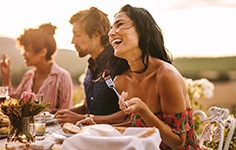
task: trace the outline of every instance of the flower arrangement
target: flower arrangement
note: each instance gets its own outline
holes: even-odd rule
[[[209,99],[213,97],[214,89],[214,84],[210,82],[210,81],[205,78],[200,79],[196,80],[193,80],[189,78],[185,78],[185,81],[187,88],[190,100],[194,110],[199,109],[203,109],[201,105],[200,106],[199,101],[205,99]]]
[[[25,91],[26,92],[23,92],[20,99],[16,99],[12,98],[9,99],[4,101],[5,102],[1,104],[1,110],[4,114],[8,116],[11,123],[11,127],[9,135],[10,136],[14,137],[10,139],[10,142],[18,141],[24,143],[33,141],[33,138],[29,131],[29,123],[28,124],[26,123],[25,125],[25,118],[29,122],[31,118],[32,119],[34,115],[36,115],[50,105],[51,104],[44,104],[39,102],[36,98],[34,93],[29,92]]]

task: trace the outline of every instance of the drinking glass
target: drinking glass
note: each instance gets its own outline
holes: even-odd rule
[[[43,113],[37,114],[39,115],[34,116],[34,129],[35,141],[45,140],[43,139],[45,139],[46,129],[46,118],[45,113],[41,112]]]
[[[0,86],[0,103],[3,103],[8,97],[8,86]]]

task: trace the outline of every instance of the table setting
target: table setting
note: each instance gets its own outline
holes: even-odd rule
[[[120,127],[104,124],[82,125],[79,120],[76,124],[70,123],[59,124],[54,117],[54,115],[44,110],[44,109],[51,104],[42,104],[42,95],[36,95],[30,92],[23,92],[20,99],[8,98],[4,99],[0,104],[0,150],[13,150],[17,149],[22,150],[35,150],[33,149],[42,150],[74,150],[79,149],[90,150],[94,149],[99,150],[110,150],[112,146],[112,150],[129,149],[141,150],[152,149],[158,150],[161,140],[159,132],[155,127],[144,128],[132,127]],[[93,119],[88,114],[87,119]]]
[[[51,118],[48,124],[46,119],[46,127],[45,131],[43,131],[44,133],[39,136],[41,138],[34,139],[34,141],[27,143],[20,142],[16,141],[17,142],[11,142],[9,145],[8,138],[8,134],[4,134],[5,135],[0,138],[0,150],[14,149],[26,149],[30,150],[39,149],[44,149],[59,150],[61,146],[62,141],[57,141],[59,140],[52,136],[53,133],[55,133],[61,129],[60,123],[59,125],[53,117],[55,116],[53,114],[49,114],[52,116],[53,120],[53,122]],[[0,133],[1,136],[2,134],[3,133]]]
[[[35,141],[28,144],[15,143],[15,145],[11,144],[7,149],[6,145],[7,141],[7,137],[0,139],[0,150],[6,150],[12,148],[12,147],[20,149],[26,149],[30,150],[39,149],[44,150],[42,149],[59,150],[66,150],[70,149],[71,150],[82,149],[89,150],[93,149],[100,150],[108,150],[112,147],[113,150],[128,149],[143,150],[150,149],[154,149],[158,150],[161,140],[159,132],[155,127],[151,128],[127,127],[113,127],[112,125],[104,124],[98,124],[81,127],[76,127],[80,128],[79,132],[74,134],[66,132],[64,132],[63,127],[54,120],[54,123],[47,124],[45,134],[45,138],[41,140]]]
[[[0,149],[26,149],[34,147],[34,149],[41,146],[41,149],[48,149],[54,145],[54,142],[50,141],[49,142],[47,137],[46,139],[47,133],[52,130],[46,131],[46,125],[50,123],[55,122],[54,116],[44,110],[51,104],[46,104],[42,103],[42,95],[38,95],[27,91],[23,92],[19,100],[8,96],[6,90],[1,90],[1,95],[4,95],[5,99],[1,99],[0,106],[0,139],[1,137],[0,144]]]

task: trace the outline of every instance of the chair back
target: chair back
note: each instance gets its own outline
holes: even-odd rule
[[[193,112],[193,116],[200,115],[200,118],[199,118],[201,122],[206,122],[205,126],[203,128],[202,133],[198,136],[200,148],[204,148],[205,146],[203,145],[204,141],[210,141],[219,142],[218,149],[219,150],[228,150],[230,143],[231,140],[233,136],[235,128],[235,124],[236,120],[235,120],[234,116],[229,115],[230,113],[229,109],[217,107],[215,106],[213,106],[208,109],[209,118],[204,111],[200,110],[196,110]],[[224,144],[224,133],[225,133],[224,129],[228,129],[228,134]]]

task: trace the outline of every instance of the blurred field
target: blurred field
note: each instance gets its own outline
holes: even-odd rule
[[[212,82],[214,82],[213,83],[215,87],[214,94],[213,98],[212,98],[208,100],[204,100],[200,101],[201,104],[207,107],[213,106],[214,105],[230,109],[232,113],[236,113],[236,60],[236,56],[233,56],[229,57],[206,58],[203,57],[201,58],[176,58],[173,63],[175,67],[179,70],[184,77],[195,79],[206,78]]]
[[[236,114],[236,81],[229,81],[227,82],[213,82],[215,87],[214,94],[213,98],[212,98],[208,100],[203,100],[199,102],[204,106],[209,107],[215,105],[213,106],[217,106],[227,108],[233,113]]]
[[[218,57],[214,58],[204,57],[197,58],[199,57],[178,58],[174,59],[173,63],[176,67],[181,72],[183,76],[190,77],[195,79],[198,78],[205,77],[211,80],[218,80],[216,81],[222,80],[226,81],[229,80],[236,80],[236,56],[231,56],[227,57]]]

